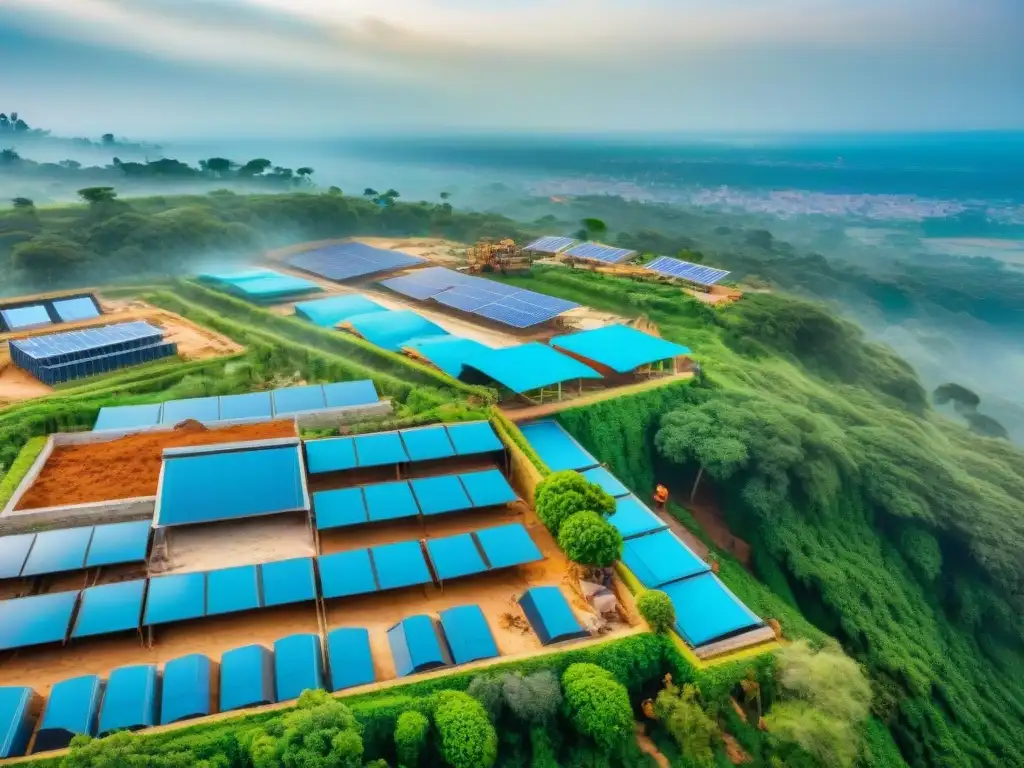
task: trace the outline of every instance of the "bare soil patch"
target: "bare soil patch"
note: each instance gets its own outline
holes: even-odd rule
[[[187,422],[169,431],[145,432],[105,442],[55,448],[37,479],[20,501],[17,511],[53,506],[149,496],[156,495],[163,449],[171,447],[195,446],[296,436],[294,421],[277,421],[210,430],[196,422]]]

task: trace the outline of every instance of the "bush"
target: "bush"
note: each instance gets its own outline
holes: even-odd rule
[[[474,676],[467,689],[467,693],[482,704],[492,721],[497,722],[501,715],[504,708],[503,685],[500,677],[492,674]]]
[[[612,678],[611,674],[599,667],[589,664],[573,664],[564,672],[562,681],[567,712],[574,726],[578,732],[590,738],[606,752],[627,744],[632,737],[634,717],[626,688]]]
[[[576,471],[561,471],[553,473],[536,486],[534,502],[538,515],[553,534],[557,535],[561,522],[577,511],[589,510],[603,516],[611,516],[616,509],[615,499],[599,486],[588,481]]]
[[[521,721],[534,725],[541,725],[548,722],[555,716],[562,701],[561,687],[556,676],[548,669],[525,676],[519,673],[505,675],[502,681],[504,700],[512,714]]]
[[[587,566],[608,567],[621,557],[623,545],[622,535],[607,520],[590,511],[581,511],[574,514],[562,523],[558,538],[559,546],[572,561]]]
[[[394,734],[397,755],[400,764],[406,768],[413,768],[419,764],[425,744],[429,729],[429,720],[420,711],[411,710],[402,713],[398,718]]]
[[[674,624],[676,619],[675,608],[668,595],[660,590],[647,590],[641,594],[636,603],[638,611],[654,632],[666,633]]]
[[[464,692],[454,691],[443,691],[434,698],[434,720],[440,740],[441,753],[446,763],[454,768],[489,768],[496,762],[498,743],[497,734],[482,705],[475,699]]]
[[[282,722],[274,724],[253,740],[250,750],[254,768],[268,768],[280,766],[293,768],[361,768],[363,761],[362,727],[348,706],[321,690],[307,690],[299,697],[297,709],[284,717]]]
[[[698,701],[698,692],[695,686],[688,684],[681,687],[674,685],[669,678],[664,688],[655,699],[654,710],[659,721],[676,743],[685,758],[692,763],[701,764],[708,764],[713,759],[713,743],[718,731],[715,721],[703,710]]]

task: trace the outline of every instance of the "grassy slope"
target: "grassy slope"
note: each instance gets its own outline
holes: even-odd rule
[[[838,636],[870,669],[876,690],[876,714],[888,724],[908,762],[917,765],[1024,765],[1024,670],[1013,587],[1022,542],[1024,456],[1004,442],[977,438],[929,413],[905,368],[887,352],[838,336],[820,349],[821,340],[807,333],[786,351],[782,349],[787,332],[779,318],[800,314],[800,306],[772,297],[749,297],[734,308],[709,312],[675,293],[584,273],[550,269],[513,282],[630,316],[644,310],[667,337],[692,347],[714,386],[692,402],[600,405],[566,413],[562,421],[634,488],[646,493],[656,465],[669,469],[677,487],[693,482],[696,464],[668,462],[651,447],[661,413],[672,408],[751,408],[765,433],[780,432],[800,454],[795,464],[786,464],[779,444],[751,445],[749,466],[716,483],[732,526],[754,545],[759,574],[822,629]],[[807,632],[788,605],[754,585],[738,565],[727,563],[722,572],[727,582],[758,609],[776,613],[794,634]],[[941,574],[922,577],[916,550],[907,544],[906,528],[939,544]],[[759,505],[754,465],[771,464],[785,493],[772,495],[767,509]]]

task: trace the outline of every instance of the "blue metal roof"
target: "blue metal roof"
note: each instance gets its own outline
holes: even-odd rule
[[[520,598],[519,602],[527,618],[543,645],[559,642],[565,640],[589,636],[572,611],[571,607],[559,588],[555,586],[540,586],[528,589]]]
[[[520,394],[580,379],[601,379],[601,375],[589,367],[538,342],[530,342],[516,346],[490,350],[465,362],[467,367],[477,370],[511,391]]]
[[[160,724],[167,724],[211,714],[211,675],[213,666],[207,656],[200,654],[192,654],[169,661],[164,668],[163,673]]]
[[[332,630],[327,635],[327,642],[331,684],[331,692],[374,682],[376,678],[368,632],[365,628],[344,627]]]
[[[298,303],[294,306],[295,314],[321,327],[332,328],[348,318],[355,315],[368,313],[383,310],[382,306],[361,294],[347,294]]]
[[[572,470],[580,471],[597,466],[599,462],[589,453],[581,447],[577,441],[556,422],[549,420],[544,420],[520,426],[521,432],[542,461],[553,471]]]
[[[319,636],[314,634],[296,634],[277,640],[274,645],[275,678],[279,702],[297,699],[304,690],[324,688],[323,662]]]
[[[489,422],[482,421],[446,425],[446,429],[458,456],[477,454],[503,450],[504,446]]]
[[[664,530],[657,532],[632,538],[625,543],[623,552],[622,561],[644,586],[650,589],[660,588],[666,584],[710,570],[710,566],[689,549],[675,534],[668,530]]]
[[[146,578],[129,581],[90,587],[82,591],[82,600],[72,633],[73,639],[136,629],[140,626],[147,582]]]
[[[270,419],[273,414],[272,396],[270,392],[255,392],[242,394],[224,396],[220,397],[220,420],[259,419]]]
[[[157,710],[159,702],[158,695],[159,676],[155,665],[135,665],[115,669],[109,676],[100,711],[98,732],[101,737],[119,730],[136,730],[158,724]]]
[[[359,487],[354,487],[315,492],[313,496],[313,506],[315,514],[316,526],[318,530],[326,530],[367,523],[369,519],[363,493],[363,489]]]
[[[458,475],[443,475],[439,476],[413,479],[410,484],[422,514],[427,516],[463,510],[472,508],[473,504],[466,492],[460,480]]]
[[[308,509],[304,478],[300,471],[299,445],[280,446],[218,452],[208,451],[164,458],[157,516],[158,525],[164,526],[213,521]]]
[[[394,432],[359,435],[354,438],[358,467],[370,467],[401,463],[409,460],[398,433]]]
[[[373,547],[371,551],[380,589],[385,590],[430,583],[432,579],[419,542],[414,540]]]
[[[439,615],[442,627],[455,663],[460,664],[497,657],[499,653],[495,640],[481,608],[477,605],[464,605],[441,611]]]
[[[52,301],[52,306],[61,321],[65,323],[94,318],[100,316],[100,312],[92,297],[78,297]]]
[[[311,601],[315,600],[317,595],[313,564],[313,559],[306,557],[263,563],[260,567],[263,599],[265,607]]]
[[[552,347],[607,367],[619,373],[627,373],[644,365],[691,354],[690,349],[624,325],[610,325],[599,328],[555,337],[550,342]]]
[[[220,663],[220,695],[219,708],[221,712],[273,703],[277,702],[274,674],[274,661],[272,652],[261,645],[251,645],[229,650],[222,655]]]
[[[628,488],[606,468],[600,466],[581,472],[582,476],[588,481],[599,486],[613,497],[617,498],[629,494]]]
[[[616,499],[616,512],[608,520],[622,535],[626,539],[666,529],[668,525],[633,495],[630,495]]]
[[[676,630],[690,645],[697,647],[722,639],[734,633],[760,626],[762,621],[752,612],[712,573],[706,573],[663,586],[662,590],[667,593],[676,609]]]
[[[520,522],[479,530],[474,533],[491,568],[497,569],[543,560],[543,555],[525,528]]]
[[[444,425],[432,425],[430,426],[400,430],[399,434],[406,451],[409,460],[414,462],[452,457],[456,454]]]
[[[207,597],[206,616],[253,610],[261,607],[257,565],[240,566],[207,572]]]
[[[51,593],[0,601],[0,650],[5,650],[49,643],[64,641],[69,630],[72,614],[79,596],[79,591]]]
[[[403,348],[412,350],[448,375],[457,378],[461,375],[466,362],[492,349],[475,340],[446,335],[446,336],[411,339],[403,344]]]
[[[206,573],[186,573],[154,577],[149,580],[149,588],[143,624],[147,626],[168,623],[201,617],[205,615],[206,597]]]
[[[49,530],[38,533],[22,572],[22,576],[30,576],[78,570],[84,567],[90,541],[92,537],[93,527],[72,528]]]
[[[322,597],[326,599],[363,594],[377,591],[378,587],[369,551],[365,548],[321,556],[318,561]]]
[[[35,695],[33,689],[28,687],[0,687],[0,759],[24,756],[34,727],[35,719],[31,711],[31,706]]]
[[[406,618],[388,630],[387,634],[395,664],[396,672],[400,677],[444,666],[451,665],[451,660],[446,649],[442,646],[434,620],[424,614]]]
[[[323,389],[327,408],[335,408],[370,404],[377,403],[380,399],[375,386],[371,380],[358,380],[354,381],[337,382],[323,385]]]
[[[459,474],[460,479],[474,506],[479,507],[493,506],[507,504],[517,500],[517,496],[499,469],[489,469],[481,471]]]
[[[44,326],[52,323],[48,311],[43,304],[0,309],[0,315],[7,329],[14,330],[29,328],[35,326]]]
[[[0,579],[17,578],[21,573],[33,543],[36,537],[35,533],[0,536]]]
[[[431,539],[425,543],[436,574],[441,581],[484,572],[488,568],[471,533],[465,533],[446,537]]]
[[[144,562],[147,557],[152,523],[148,520],[95,526],[85,565],[90,567],[137,562]]]
[[[275,415],[284,415],[324,409],[327,405],[322,385],[303,385],[290,387],[274,390],[272,394]]]
[[[357,464],[353,438],[348,437],[330,438],[306,441],[305,445],[308,473],[315,474],[345,470],[355,468]]]
[[[418,516],[419,511],[414,497],[407,481],[398,481],[364,486],[363,489],[369,520],[373,522],[399,519]]]
[[[92,431],[119,429],[129,429],[154,426],[160,423],[163,405],[158,403],[156,404],[147,404],[103,407],[100,411]]]
[[[67,747],[73,737],[78,734],[95,736],[102,692],[102,682],[97,675],[89,675],[60,681],[52,686],[36,737],[34,752],[48,751]]]
[[[190,419],[205,423],[212,423],[220,420],[220,399],[215,396],[166,401],[164,405],[161,419],[161,423],[170,425],[177,424]]]
[[[352,329],[368,341],[390,351],[399,351],[406,341],[420,337],[445,335],[446,331],[435,323],[410,310],[401,310],[389,311],[385,310],[367,313],[350,317],[344,322],[344,326]]]

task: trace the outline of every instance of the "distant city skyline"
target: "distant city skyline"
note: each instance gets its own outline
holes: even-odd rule
[[[1024,4],[1013,0],[714,0],[344,0],[1,0],[0,39],[8,73],[0,87],[0,111],[18,110],[32,124],[75,136],[110,132],[140,138],[320,136],[348,133],[524,130],[560,132],[755,133],[1024,129]]]

